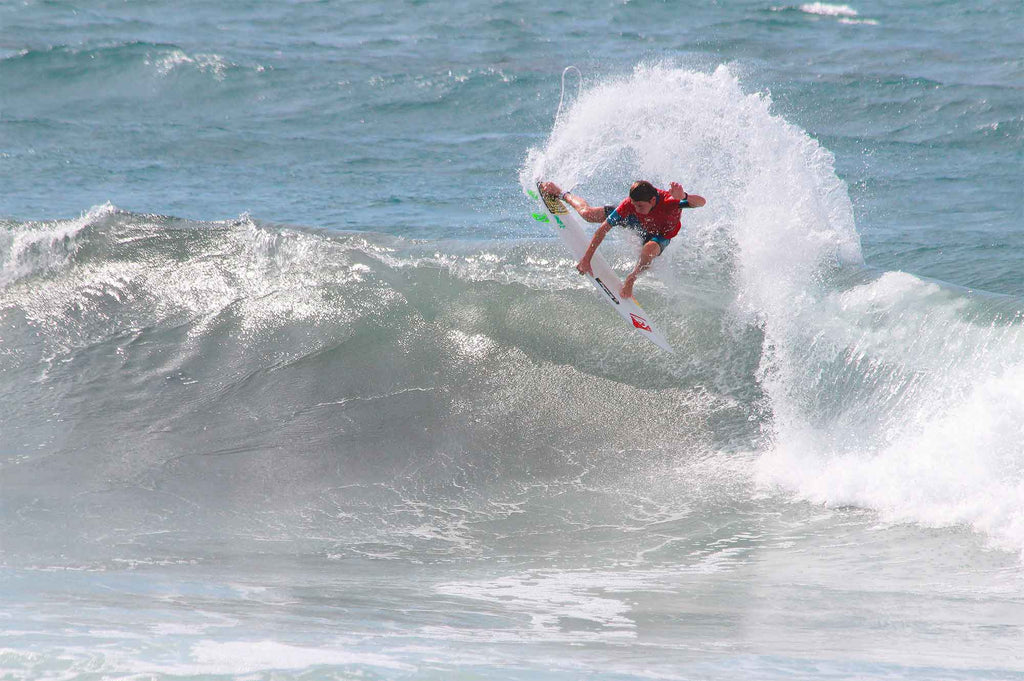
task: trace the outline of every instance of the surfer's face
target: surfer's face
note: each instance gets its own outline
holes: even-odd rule
[[[645,215],[649,214],[655,205],[655,200],[647,201],[638,201],[634,200],[633,204],[638,214]]]

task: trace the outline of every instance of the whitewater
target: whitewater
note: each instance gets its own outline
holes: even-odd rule
[[[936,13],[923,6],[741,4],[693,9],[682,24],[661,4],[542,10],[505,3],[483,11],[327,2],[281,7],[188,5],[198,25],[173,6],[27,4],[0,10],[0,285],[0,678],[20,679],[872,679],[1024,679],[1024,240],[1021,193],[1021,67],[1012,11],[978,2]],[[522,192],[549,179],[599,205],[617,203],[635,178],[682,186],[707,198],[635,291],[677,352],[669,355],[631,333],[594,293]],[[600,250],[621,273],[635,264],[638,242],[615,230]],[[559,107],[560,71],[578,63],[581,82],[569,81]],[[993,47],[976,53],[954,18]],[[450,38],[456,21],[466,21],[464,41]]]

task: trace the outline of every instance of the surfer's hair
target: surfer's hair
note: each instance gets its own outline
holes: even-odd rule
[[[633,183],[629,192],[629,198],[635,201],[642,201],[646,202],[651,201],[658,195],[655,187],[649,182],[645,180],[640,180]]]

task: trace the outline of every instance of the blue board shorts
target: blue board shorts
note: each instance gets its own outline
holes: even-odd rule
[[[658,244],[662,253],[667,248],[671,240],[662,236],[652,234],[639,230],[632,230],[640,235],[643,245],[645,245],[652,240]]]

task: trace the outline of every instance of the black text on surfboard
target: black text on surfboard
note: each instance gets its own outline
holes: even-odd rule
[[[610,298],[617,306],[619,304],[619,300],[606,285],[602,282],[600,278],[595,277],[594,280],[603,290]]]

